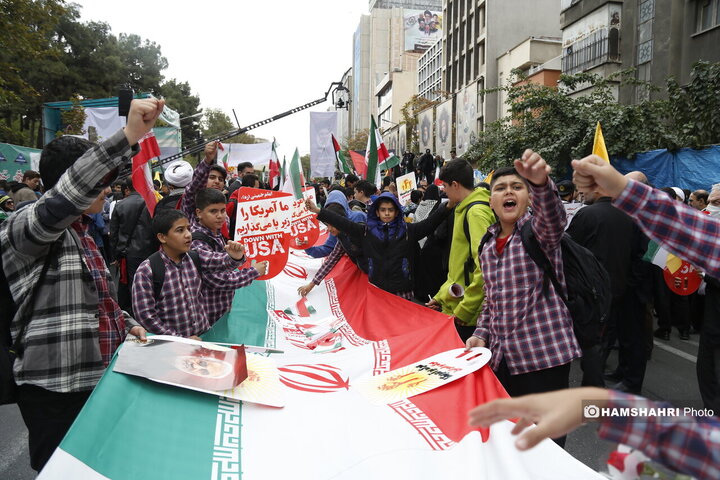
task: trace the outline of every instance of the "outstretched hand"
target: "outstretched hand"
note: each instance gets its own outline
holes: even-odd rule
[[[129,144],[134,145],[152,129],[163,110],[165,105],[165,100],[154,98],[147,98],[145,99],[136,99],[132,100],[127,118],[127,123],[124,129],[124,133]]]
[[[215,141],[207,144],[204,149],[204,158],[205,162],[211,165],[214,163],[217,157],[217,152],[219,141]]]
[[[521,158],[514,161],[514,166],[519,174],[533,184],[537,186],[544,186],[547,182],[549,173],[551,172],[551,168],[539,154],[530,149],[526,149]]]
[[[583,400],[592,400],[596,407],[601,408],[605,406],[609,397],[608,390],[591,387],[570,389],[538,394],[533,394],[511,399],[500,399],[476,407],[469,412],[469,425],[480,427],[487,427],[499,421],[514,418],[519,418],[511,433],[516,435],[526,430],[514,443],[519,450],[526,450],[532,448],[545,438],[558,438],[572,431],[581,425],[583,420]],[[525,429],[533,424],[537,424],[535,428]]]
[[[591,155],[579,160],[573,160],[572,165],[574,170],[573,177],[573,181],[580,192],[586,192],[599,191],[602,196],[608,196],[615,198],[620,195],[627,185],[628,179],[619,172],[606,161],[596,155]]]

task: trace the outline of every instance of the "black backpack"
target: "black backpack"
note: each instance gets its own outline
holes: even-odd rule
[[[223,253],[224,251],[220,246],[217,241],[215,241],[212,237],[201,231],[193,231],[192,234],[192,239],[193,241],[197,240],[202,242],[208,245],[212,251]]]
[[[568,234],[564,233],[560,244],[563,263],[563,268],[568,294],[564,295],[551,263],[541,248],[528,220],[521,229],[521,240],[524,248],[535,263],[543,270],[545,277],[543,293],[547,294],[547,279],[551,282],[556,292],[561,298],[571,314],[575,336],[583,349],[600,343],[609,316],[612,297],[609,276],[606,270],[590,250],[576,243]],[[488,232],[481,242],[480,252],[490,236]]]
[[[154,253],[148,258],[153,276],[153,295],[156,300],[159,298],[165,279],[165,265],[159,251]],[[198,252],[190,249],[187,253],[190,258],[195,265],[199,275],[202,273],[201,261]]]
[[[35,281],[34,285],[28,294],[28,304],[18,320],[20,327],[17,337],[13,343],[11,332],[11,324],[17,312],[17,306],[12,297],[2,264],[2,258],[0,254],[0,405],[17,403],[17,386],[14,378],[13,367],[15,358],[22,355],[20,348],[20,342],[31,319],[27,312],[32,312],[36,295],[42,280],[46,275],[49,268],[57,256],[56,251],[62,243],[62,236],[52,244],[47,254],[40,274]]]
[[[463,230],[469,246],[469,255],[464,264],[464,273],[465,287],[469,286],[471,281],[471,276],[475,269],[474,255],[473,254],[470,234],[469,230],[468,215],[470,210],[474,205],[481,204],[489,207],[489,203],[484,201],[473,201],[468,204],[465,211],[465,215],[463,219]]]

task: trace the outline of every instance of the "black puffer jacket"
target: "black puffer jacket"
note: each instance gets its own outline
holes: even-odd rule
[[[144,200],[138,192],[134,192],[126,198],[118,202],[113,212],[110,224],[110,238],[113,254],[116,259],[132,257],[145,259],[158,250],[158,243],[152,232],[151,219]]]

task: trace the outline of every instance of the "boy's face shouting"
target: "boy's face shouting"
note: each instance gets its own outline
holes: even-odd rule
[[[526,184],[522,178],[516,175],[504,175],[493,182],[491,189],[490,205],[502,224],[507,225],[512,225],[527,211],[529,204],[529,192]]]
[[[201,210],[196,208],[196,213],[201,224],[214,232],[216,232],[222,228],[226,218],[226,205],[223,203],[219,203],[215,204],[212,204]]]
[[[190,250],[192,241],[192,235],[189,228],[189,223],[187,218],[180,218],[174,222],[167,234],[160,233],[157,235],[158,239],[161,243],[169,256],[186,253]]]
[[[392,202],[388,201],[384,201],[378,205],[377,210],[377,215],[380,220],[385,223],[389,223],[393,221],[397,217],[398,211],[396,207]]]

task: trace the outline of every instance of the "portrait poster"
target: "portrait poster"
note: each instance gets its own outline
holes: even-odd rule
[[[236,229],[233,233],[235,240],[243,243],[247,260],[243,267],[248,269],[258,262],[265,261],[269,262],[266,274],[257,279],[262,280],[272,278],[282,272],[288,258],[291,240],[292,209],[294,197],[289,193],[244,187],[240,191],[237,207],[236,220]]]
[[[477,83],[471,83],[458,93],[456,100],[456,139],[455,146],[457,156],[461,156],[467,151],[469,146],[477,140],[477,124],[476,120],[477,110]]]
[[[407,145],[407,131],[406,126],[407,125],[403,124],[399,126],[399,138],[398,142],[399,154],[400,158],[407,150],[408,152]]]
[[[404,9],[404,29],[405,51],[419,52],[423,52],[430,48],[437,41],[442,38],[442,13],[428,10],[416,10]]]
[[[385,139],[387,148],[390,153],[399,157],[403,154],[398,152],[398,128],[399,127],[395,126],[383,134],[383,138]]]
[[[428,149],[432,152],[434,151],[434,147],[433,143],[434,137],[433,138],[434,132],[433,128],[434,124],[434,120],[433,115],[434,111],[433,107],[425,110],[418,115],[418,122],[417,126],[418,130],[418,142],[420,154],[424,153]]]
[[[452,111],[453,99],[449,99],[436,107],[436,124],[435,153],[439,155],[444,159],[449,159],[452,146]]]

